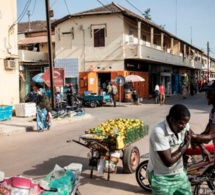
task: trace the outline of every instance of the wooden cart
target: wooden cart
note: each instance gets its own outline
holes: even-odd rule
[[[131,173],[135,172],[138,165],[139,165],[140,159],[140,153],[138,147],[132,145],[134,142],[127,144],[122,148],[117,150],[116,146],[111,143],[110,139],[94,139],[82,137],[80,135],[79,141],[75,140],[71,140],[74,142],[86,147],[90,149],[91,154],[91,158],[90,159],[89,164],[91,167],[91,173],[90,175],[91,179],[93,176],[93,172],[94,168],[97,168],[100,158],[108,153],[108,160],[110,164],[110,159],[111,153],[115,151],[116,150],[120,151],[121,155],[120,158],[122,161],[123,165],[123,169],[125,173]],[[107,176],[107,180],[111,179],[110,178],[110,170],[108,167]],[[141,138],[135,141],[135,142],[143,138],[144,137]],[[113,172],[116,173],[116,170]],[[145,135],[148,134],[147,132]]]

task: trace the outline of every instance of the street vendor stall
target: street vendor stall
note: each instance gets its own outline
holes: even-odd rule
[[[125,173],[131,173],[135,172],[140,160],[140,155],[139,150],[136,146],[132,146],[132,142],[133,143],[141,139],[148,134],[148,126],[144,124],[144,122],[137,119],[130,119],[118,118],[114,120],[110,119],[106,122],[101,124],[95,128],[90,129],[84,132],[86,133],[80,136],[78,141],[73,139],[72,141],[77,143],[90,149],[90,155],[89,164],[91,167],[91,179],[92,177],[95,166],[100,174],[105,172],[108,173],[108,181],[110,178],[110,173],[116,173],[117,169],[117,164],[121,158],[123,165],[123,169]]]

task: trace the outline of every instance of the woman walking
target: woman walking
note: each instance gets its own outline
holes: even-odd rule
[[[37,112],[36,118],[37,122],[37,129],[39,132],[43,132],[46,127],[47,129],[48,130],[49,130],[51,125],[51,117],[52,119],[51,113],[51,109],[50,102],[47,96],[44,94],[45,92],[43,88],[40,88],[38,91],[38,95]]]

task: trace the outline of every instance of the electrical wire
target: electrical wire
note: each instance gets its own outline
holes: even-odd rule
[[[31,3],[31,0],[28,0],[27,3],[26,3],[24,8],[22,12],[18,18],[17,19],[15,23],[14,21],[14,25],[18,22],[20,22],[23,18],[27,11]]]
[[[34,2],[34,4],[32,14],[30,15],[31,17],[34,13],[36,4],[36,0]]]
[[[120,15],[115,12],[114,12],[111,10],[106,6],[99,0],[97,0],[100,4],[108,10],[110,11],[114,14],[119,18],[124,21],[122,17],[120,16],[122,15]],[[125,20],[126,23],[135,28],[137,29],[139,28],[135,25]],[[141,29],[141,32],[148,33],[148,31]],[[153,34],[158,36],[159,35],[160,37],[161,33],[155,33]],[[145,24],[147,27],[151,27],[147,24]],[[143,24],[145,23],[141,23]]]
[[[31,3],[31,0],[28,0],[26,3],[22,12],[18,17],[16,21],[9,27],[9,32],[11,30],[13,26],[14,26],[19,22],[22,20],[28,9]]]
[[[70,10],[69,12],[68,6],[66,0],[64,0],[65,5],[67,10],[70,16]]]
[[[51,6],[51,9],[57,1],[58,0],[55,0]]]
[[[145,14],[142,12],[135,6],[127,0],[125,1],[128,3],[138,11],[143,15]]]

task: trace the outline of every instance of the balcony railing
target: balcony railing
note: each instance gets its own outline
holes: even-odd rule
[[[159,62],[172,65],[181,66],[198,69],[202,69],[203,64],[202,63],[186,57],[183,57],[171,54],[171,53],[164,52],[160,50],[154,48],[141,45],[140,50],[140,52],[138,52],[138,45],[136,44],[125,45],[125,58],[143,59],[148,61]]]
[[[25,50],[18,50],[19,60],[25,62],[31,62],[44,61],[48,61],[48,53],[41,52],[37,52]]]

